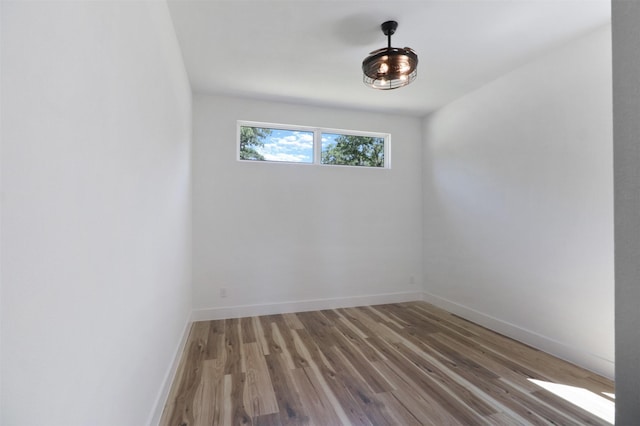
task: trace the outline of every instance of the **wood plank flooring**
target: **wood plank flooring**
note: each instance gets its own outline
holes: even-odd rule
[[[609,380],[481,327],[423,302],[404,303],[194,323],[161,420],[161,426],[240,425],[599,425],[610,423],[591,413],[599,403],[605,408],[613,406],[613,383]],[[590,397],[584,410],[552,392],[554,386]]]

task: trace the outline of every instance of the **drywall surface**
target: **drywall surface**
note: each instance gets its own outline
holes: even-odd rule
[[[519,339],[612,377],[614,355],[613,203],[612,140],[611,35],[607,26],[508,74],[436,112],[425,120],[424,181],[424,270],[427,298]]]
[[[196,94],[194,98],[193,194],[194,200],[194,306],[197,318],[238,315],[229,307],[237,307],[242,314],[283,310],[311,309],[345,303],[359,303],[405,295],[414,299],[420,294],[421,266],[421,120],[415,118]],[[237,120],[242,120],[391,133],[391,169],[383,169],[237,161]],[[227,298],[221,298],[221,289],[226,289]],[[381,299],[368,297],[386,295]]]
[[[2,403],[2,327],[2,261],[1,263],[2,255],[1,251],[3,246],[0,243],[0,425],[2,422],[2,414],[3,410]],[[1,111],[2,105],[0,101],[0,242],[2,239],[2,195],[3,191],[2,178],[2,142],[3,138],[2,131],[3,124],[2,123],[3,116]],[[2,63],[2,32],[0,29],[0,99],[2,99],[2,74],[3,70]],[[0,1],[0,24],[2,21],[3,6]]]
[[[147,425],[190,313],[190,165],[191,93],[165,2],[42,2],[2,1],[2,283],[2,425]]]
[[[614,0],[612,4],[613,80],[614,153],[615,187],[615,227],[616,325],[616,425],[631,425],[640,423],[640,317],[639,303],[640,299],[640,142],[640,46],[638,42],[640,38],[640,3],[636,1],[626,1]]]

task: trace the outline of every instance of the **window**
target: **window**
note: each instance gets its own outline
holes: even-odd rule
[[[321,164],[343,165],[377,167],[385,167],[384,160],[385,137],[364,136],[330,133],[322,133],[322,145]]]
[[[276,124],[238,121],[238,159],[245,161],[283,162],[292,163],[301,163],[327,165],[372,167],[379,168],[389,168],[389,145],[390,135],[370,132],[340,130]]]
[[[239,154],[241,160],[274,161],[309,163],[313,163],[313,147],[314,131],[308,131],[292,130],[267,127],[246,126],[242,125],[240,128],[240,149]]]

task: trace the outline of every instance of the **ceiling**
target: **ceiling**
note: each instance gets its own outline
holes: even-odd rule
[[[169,0],[169,7],[193,90],[199,92],[357,109],[389,112],[422,116],[481,86],[554,48],[610,22],[610,0],[439,0],[407,1],[397,0],[375,1],[327,0],[323,1]],[[412,47],[419,56],[418,78],[413,84],[396,90],[380,91],[368,88],[362,83],[361,62],[370,52],[386,45],[386,38],[380,30],[380,23],[391,19],[400,22],[392,41],[393,47]]]

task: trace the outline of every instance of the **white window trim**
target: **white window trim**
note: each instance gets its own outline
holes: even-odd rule
[[[310,166],[335,167],[361,168],[370,169],[391,169],[391,134],[378,132],[350,130],[312,126],[293,125],[265,122],[238,120],[236,132],[236,160],[241,162],[248,163],[290,164]],[[276,161],[264,160],[266,161],[248,160],[240,159],[240,143],[241,127],[257,127],[282,130],[313,132],[313,161],[308,163],[304,162]],[[322,133],[327,133],[357,136],[364,136],[380,138],[384,138],[384,167],[321,164],[322,143],[321,138]]]

